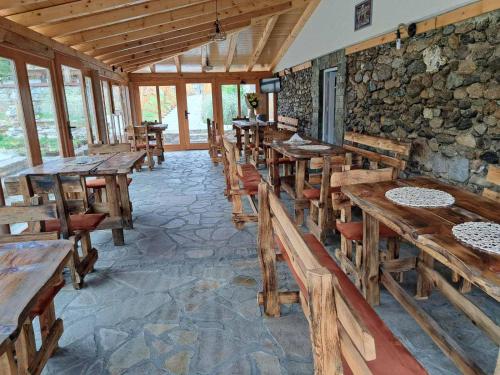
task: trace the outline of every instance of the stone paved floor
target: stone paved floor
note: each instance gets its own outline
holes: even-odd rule
[[[114,247],[109,233],[99,232],[93,235],[93,244],[100,250],[95,272],[87,277],[85,288],[77,292],[68,285],[56,298],[57,313],[64,318],[65,331],[60,341],[60,349],[47,365],[44,374],[154,374],[289,375],[312,374],[308,326],[298,306],[285,307],[281,319],[264,318],[256,303],[256,294],[260,289],[260,275],[256,252],[256,227],[253,223],[238,232],[230,221],[231,208],[222,193],[224,183],[220,168],[212,166],[205,152],[167,153],[167,162],[155,170],[135,174],[131,192],[134,208],[135,229],[125,232],[126,246]],[[432,374],[454,374],[458,372],[391,297],[382,292],[382,306],[376,308],[394,332]],[[492,374],[498,349],[438,295],[434,294],[430,300],[422,304],[434,316],[445,322],[445,327]],[[498,306],[479,292],[473,292],[471,298],[478,304],[486,305],[493,316],[500,317]],[[283,287],[295,287],[284,267],[279,280]]]

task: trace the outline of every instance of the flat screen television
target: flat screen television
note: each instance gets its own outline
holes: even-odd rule
[[[274,77],[276,78],[265,78],[260,80],[260,91],[263,93],[276,93],[280,91],[281,91],[281,82],[279,76],[278,78]]]

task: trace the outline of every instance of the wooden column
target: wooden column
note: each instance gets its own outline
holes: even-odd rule
[[[95,110],[97,123],[98,133],[97,137],[99,142],[105,143],[109,143],[109,139],[107,133],[106,121],[104,109],[104,105],[102,91],[101,83],[99,73],[97,70],[91,70],[90,74],[92,83],[92,88]]]
[[[295,201],[295,221],[297,225],[302,225],[304,221],[304,208],[298,208],[296,204],[302,204],[305,179],[307,160],[301,160],[297,159],[296,164],[295,187],[295,194],[296,192]]]
[[[379,276],[379,223],[377,219],[363,211],[363,265],[362,280],[364,296],[368,303],[373,306],[378,305],[380,301]]]

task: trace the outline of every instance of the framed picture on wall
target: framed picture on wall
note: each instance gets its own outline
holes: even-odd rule
[[[372,20],[372,0],[364,0],[355,6],[355,31],[370,25]]]

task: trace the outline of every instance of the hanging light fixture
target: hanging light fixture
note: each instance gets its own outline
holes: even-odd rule
[[[202,71],[205,72],[213,70],[214,67],[210,64],[209,58],[208,54],[209,54],[207,45],[205,45],[205,57],[203,60]],[[203,49],[202,51],[201,50],[203,56]]]
[[[225,41],[227,37],[225,32],[223,30],[219,19],[218,18],[218,0],[215,0],[216,18],[215,23],[214,21],[215,32],[211,34],[210,35],[210,40],[216,42],[220,42]]]

